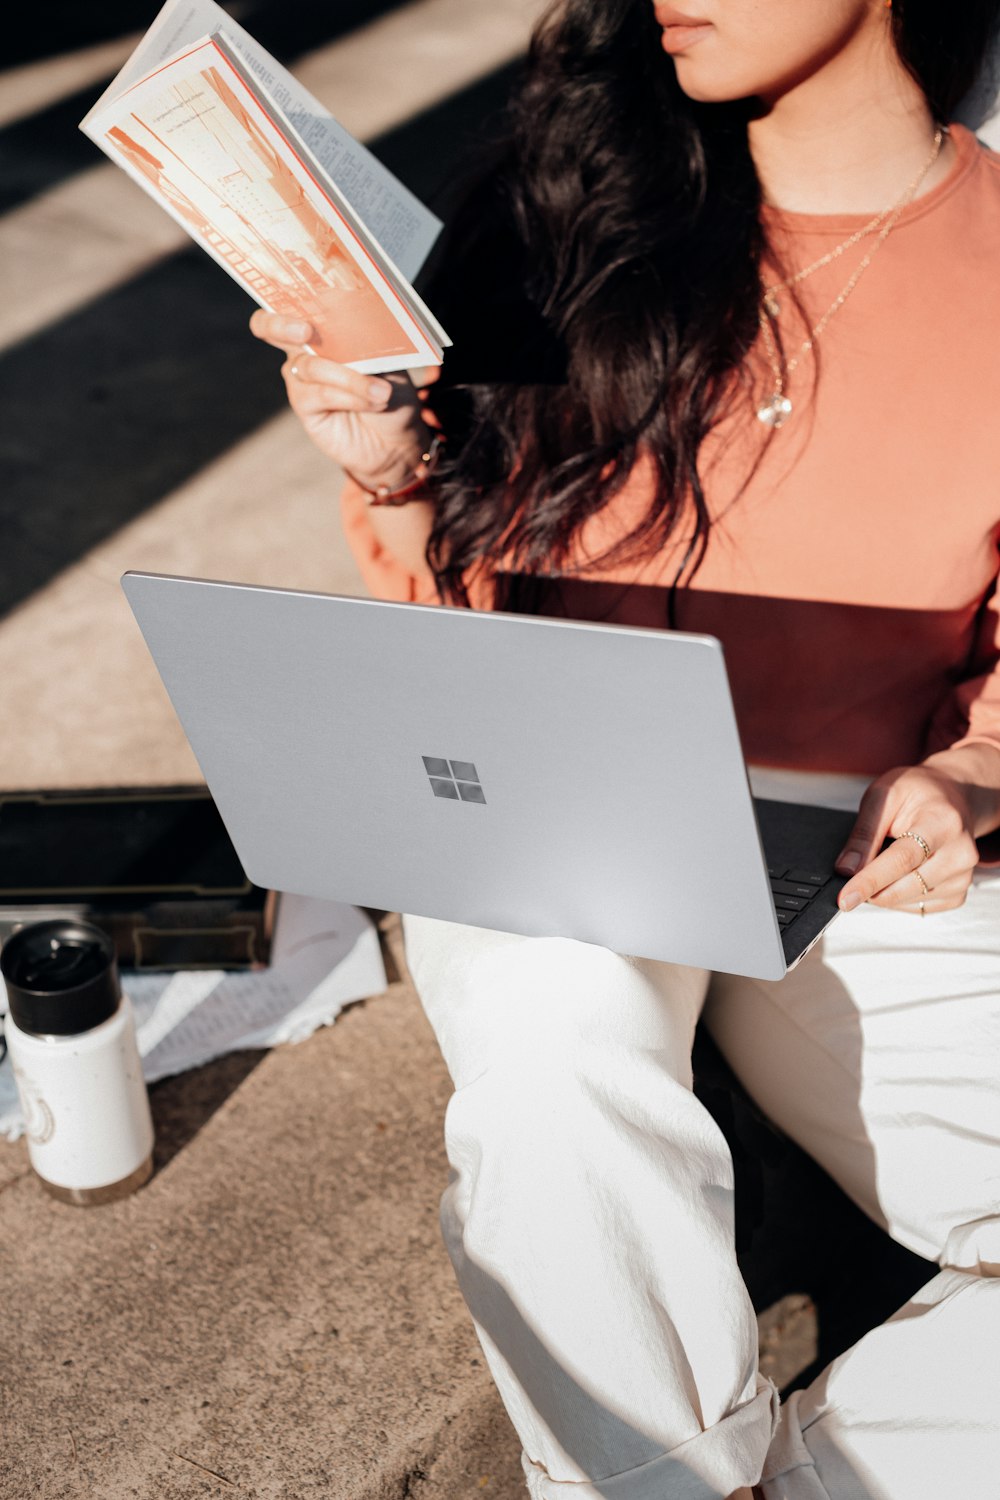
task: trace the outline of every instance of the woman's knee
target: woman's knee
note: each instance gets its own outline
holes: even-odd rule
[[[664,1070],[690,1086],[690,1048],[708,976],[698,971],[627,958],[601,947],[558,937],[529,938],[437,923],[430,930],[423,919],[407,919],[408,954],[417,988],[457,1088],[504,1059],[519,1059],[522,1068],[554,1079],[574,1069],[573,1057],[594,1050],[655,1052]]]

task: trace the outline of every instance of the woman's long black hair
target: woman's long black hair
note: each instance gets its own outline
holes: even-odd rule
[[[557,0],[535,32],[523,87],[515,104],[505,192],[523,254],[521,269],[529,302],[562,351],[563,379],[477,384],[468,388],[471,416],[465,440],[452,447],[439,484],[428,558],[444,600],[466,603],[469,573],[502,560],[506,571],[525,573],[559,570],[582,526],[619,491],[640,454],[650,466],[653,496],[644,517],[600,559],[604,565],[649,555],[683,531],[688,543],[674,584],[689,580],[704,554],[710,522],[697,461],[703,439],[716,422],[758,332],[763,242],[760,187],[748,147],[746,104],[696,104],[683,93],[662,47],[650,0]],[[972,85],[996,28],[1000,0],[965,0],[957,9],[935,0],[893,0],[892,26],[899,55],[926,95],[933,117],[946,122]]]

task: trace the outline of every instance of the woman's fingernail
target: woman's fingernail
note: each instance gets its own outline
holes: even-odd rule
[[[392,387],[390,383],[380,380],[375,380],[369,383],[368,389],[370,400],[376,405],[385,405],[389,400],[392,394]]]
[[[835,863],[835,867],[839,872],[853,874],[861,865],[861,853],[856,850],[848,850],[839,855]]]
[[[841,910],[845,912],[853,910],[862,903],[861,895],[855,892],[850,892],[846,896],[842,895],[839,902]]]
[[[307,342],[313,333],[311,325],[305,322],[293,321],[285,324],[282,331],[285,338],[294,342]]]

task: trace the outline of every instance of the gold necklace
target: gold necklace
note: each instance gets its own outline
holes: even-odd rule
[[[924,163],[916,177],[907,186],[897,199],[833,249],[793,275],[765,287],[762,300],[765,308],[775,320],[780,314],[781,309],[775,293],[799,283],[838,258],[870,234],[878,230],[896,209],[905,206],[915,193],[938,153],[940,143],[934,142],[929,160]]]
[[[774,379],[772,394],[757,408],[756,416],[764,425],[775,429],[781,427],[792,414],[793,406],[785,392],[786,383],[805,355],[810,351],[833,317],[846,302],[905,209],[916,195],[922,182],[936,160],[942,145],[945,128],[938,126],[935,131],[931,152],[915,177],[898,200],[826,255],[794,275],[765,288],[759,313],[759,324],[765,349]],[[812,327],[797,354],[783,366],[772,326],[782,311],[775,294],[802,281],[822,267],[834,261],[848,249],[878,228],[879,232],[874,242],[840,292],[816,324]]]
[[[839,257],[880,227],[898,205],[894,204],[876,215],[865,225],[831,251],[792,276],[773,283],[764,288],[762,300],[763,307],[774,320],[780,316],[781,307],[776,294],[780,291],[794,286]]]

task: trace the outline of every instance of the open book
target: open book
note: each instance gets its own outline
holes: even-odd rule
[[[264,309],[305,318],[318,332],[310,349],[363,372],[376,373],[439,364],[450,341],[411,285],[442,224],[304,88],[213,0],[168,0],[131,57],[81,123],[81,129],[167,211]]]

